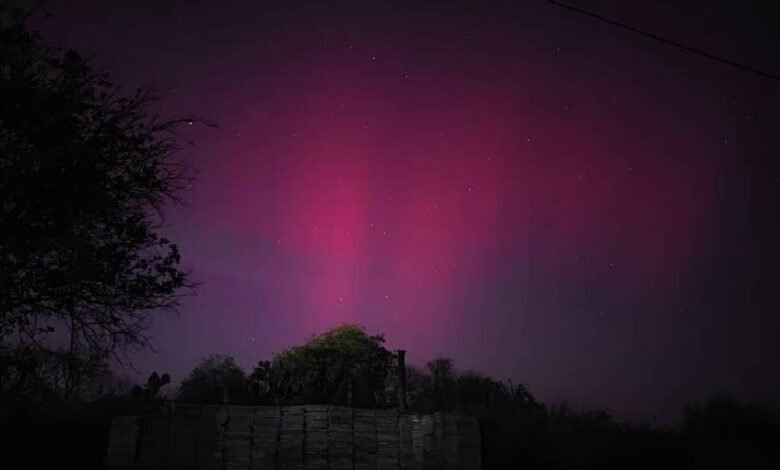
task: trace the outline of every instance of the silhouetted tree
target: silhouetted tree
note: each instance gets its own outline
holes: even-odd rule
[[[73,355],[46,354],[34,348],[17,347],[7,349],[0,354],[0,399],[23,399],[33,402],[57,402],[63,400],[87,401],[127,393],[131,386],[127,380],[117,375],[110,367],[106,356],[98,353]]]
[[[143,399],[144,390],[138,385],[134,385],[131,390],[130,394],[131,398],[135,400],[139,400]]]
[[[157,392],[154,396],[154,399],[161,400],[170,400],[175,398],[176,393],[173,382],[171,384],[170,374],[164,373],[160,378],[160,386]]]
[[[384,335],[368,335],[363,328],[355,325],[343,325],[311,338],[303,345],[286,350],[276,356],[270,364],[261,362],[251,376],[262,387],[276,395],[276,402],[325,403],[367,407],[386,406],[392,402],[393,396],[388,387],[389,370],[391,366],[392,353],[384,348]]]
[[[455,385],[456,373],[454,363],[451,359],[439,357],[427,362],[426,367],[431,378],[431,394],[434,408],[438,410],[451,410],[455,404]]]
[[[126,349],[148,345],[144,333],[153,312],[177,310],[179,297],[193,287],[186,273],[179,268],[180,256],[176,245],[159,234],[164,204],[176,201],[191,181],[191,169],[172,159],[181,141],[173,131],[192,119],[161,119],[149,113],[149,106],[156,101],[155,95],[142,89],[125,96],[104,74],[98,73],[76,52],[44,47],[38,35],[25,28],[25,15],[0,6],[0,228],[0,353],[9,354],[16,349],[37,360],[16,362],[9,372],[15,380],[32,381],[38,370],[19,369],[50,361],[45,355],[56,356],[58,361],[72,362],[71,372],[101,356],[122,355]],[[13,383],[19,391],[25,386]]]
[[[419,412],[452,411],[480,416],[497,409],[509,407],[536,409],[541,407],[524,385],[515,386],[506,384],[474,371],[458,371],[452,359],[439,357],[427,363],[425,370],[412,366],[407,366],[407,399],[411,409]]]
[[[406,381],[407,389],[406,394],[407,404],[409,409],[417,411],[426,411],[432,408],[430,393],[431,389],[431,376],[418,367],[413,365],[406,365]]]
[[[511,402],[513,396],[510,389],[505,385],[479,373],[471,371],[467,371],[458,375],[455,380],[455,409],[459,411],[474,415],[480,415],[493,408],[504,406]]]
[[[683,421],[683,431],[692,442],[699,460],[713,465],[727,463],[740,465],[746,468],[768,468],[767,464],[772,461],[775,467],[780,461],[780,453],[776,445],[780,437],[780,416],[771,410],[757,406],[740,402],[730,397],[719,397],[697,406],[689,406],[684,410]]]
[[[155,397],[159,389],[161,384],[161,380],[159,374],[155,371],[153,371],[147,380],[145,390],[145,397],[147,400]]]
[[[182,401],[197,403],[239,403],[247,401],[249,395],[248,390],[248,382],[245,372],[237,365],[232,357],[215,354],[203,360],[181,383],[177,398]]]
[[[299,384],[295,383],[292,379],[290,371],[286,369],[280,364],[273,365],[271,361],[259,361],[248,378],[250,392],[255,402],[271,404],[281,404],[286,402],[287,398],[295,396],[300,390]]]

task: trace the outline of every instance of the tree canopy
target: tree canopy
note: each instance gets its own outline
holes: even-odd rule
[[[129,348],[148,346],[145,332],[153,312],[177,310],[180,296],[194,286],[180,266],[179,247],[161,234],[164,205],[177,201],[193,179],[190,167],[172,159],[180,147],[176,128],[192,119],[161,119],[151,113],[150,106],[157,96],[146,89],[124,94],[105,74],[97,72],[78,53],[45,47],[38,35],[26,28],[24,15],[5,8],[0,9],[0,228],[0,354],[26,355],[27,361],[9,361],[0,378],[2,386],[20,388],[38,366],[54,357],[82,361],[122,354]],[[20,370],[20,364],[27,364],[32,370]]]
[[[230,356],[215,354],[203,360],[182,382],[179,389],[178,399],[186,402],[205,403],[241,402],[245,400],[248,395],[247,384],[247,378],[243,370],[236,364],[234,359]]]
[[[385,340],[383,335],[370,335],[360,326],[347,324],[314,336],[302,345],[288,349],[279,354],[269,363],[260,362],[251,377],[265,390],[272,392],[285,401],[312,403],[325,403],[371,407],[387,405],[388,400],[387,389],[392,357],[392,353],[383,346]]]
[[[231,357],[211,356],[194,369],[182,385],[179,400],[208,403],[220,403],[226,400],[271,404],[326,404],[373,408],[398,407],[398,369],[396,353],[385,348],[383,334],[371,335],[361,326],[345,324],[312,337],[303,344],[283,351],[269,360],[261,360],[246,378]],[[405,371],[407,384],[406,397],[410,410],[418,412],[450,411],[478,415],[505,409],[541,410],[541,406],[523,385],[506,384],[476,372],[458,370],[451,359],[439,357],[430,361],[422,368],[407,366]],[[226,387],[231,391],[227,399],[221,392]]]

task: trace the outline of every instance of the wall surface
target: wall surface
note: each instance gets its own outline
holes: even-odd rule
[[[177,404],[173,411],[141,416],[117,416],[113,419],[106,459],[107,466],[112,469],[177,470],[410,470],[481,470],[479,423],[475,418],[438,413],[420,416],[388,410],[372,410],[330,406],[210,406]]]

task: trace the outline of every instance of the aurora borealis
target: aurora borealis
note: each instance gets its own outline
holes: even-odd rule
[[[778,84],[572,14],[543,2],[493,3],[401,2],[325,3],[309,2],[162,2],[51,1],[36,25],[51,42],[85,52],[125,87],[150,86],[166,91],[163,113],[200,115],[218,124],[219,130],[194,126],[186,132],[195,145],[180,154],[200,170],[188,206],[169,210],[170,233],[200,286],[199,296],[186,299],[180,318],[160,317],[151,332],[157,353],[140,353],[137,368],[164,370],[179,378],[209,352],[231,353],[246,367],[339,322],[355,322],[387,335],[389,347],[407,349],[411,362],[421,363],[439,354],[454,358],[457,365],[525,383],[539,398],[610,407],[620,416],[669,416],[685,403],[724,391],[760,401],[778,392],[778,379],[768,371],[777,355],[777,213],[775,202],[780,186],[776,129],[780,99]],[[694,6],[648,5],[633,12],[619,2],[590,2],[601,12],[771,69],[770,19],[764,28],[739,22],[762,12],[721,2],[693,23]],[[729,20],[733,31],[729,41],[706,34]]]

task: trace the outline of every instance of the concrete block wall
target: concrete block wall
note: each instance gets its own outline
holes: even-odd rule
[[[430,415],[416,415],[389,410],[372,410],[320,405],[291,406],[208,406],[178,404],[173,411],[143,416],[118,416],[113,419],[106,456],[106,467],[117,470],[405,470],[481,470],[479,423],[475,418],[438,413]]]

